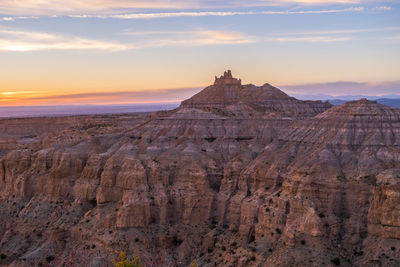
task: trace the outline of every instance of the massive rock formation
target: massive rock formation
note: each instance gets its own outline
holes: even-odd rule
[[[248,113],[261,112],[265,116],[289,116],[293,117],[306,116],[313,116],[324,111],[331,106],[328,102],[324,103],[320,101],[301,101],[289,96],[280,90],[267,83],[260,87],[250,84],[246,85],[242,85],[240,79],[233,78],[231,72],[227,70],[222,77],[216,78],[213,86],[211,85],[189,99],[183,101],[181,107],[185,107],[203,109],[208,111],[213,110],[218,110],[223,109],[234,114],[246,112],[246,116]]]
[[[110,266],[116,249],[125,251],[157,266],[186,265],[194,258],[202,266],[317,266],[336,265],[399,266],[400,259],[400,110],[365,100],[350,102],[332,109],[328,103],[295,100],[272,86],[241,85],[241,81],[233,78],[229,71],[213,84],[186,101],[176,110],[151,114],[3,120],[0,127],[2,142],[0,157],[0,264],[16,266],[73,264],[83,266]],[[28,125],[49,125],[31,134]],[[7,124],[18,125],[8,129]]]

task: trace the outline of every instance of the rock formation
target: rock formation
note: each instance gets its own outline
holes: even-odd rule
[[[251,113],[260,113],[264,116],[269,116],[280,117],[284,116],[299,117],[306,117],[313,116],[324,111],[332,105],[318,101],[301,101],[289,96],[280,90],[268,84],[258,87],[252,84],[242,85],[240,79],[233,78],[231,72],[227,71],[219,78],[215,78],[214,85],[208,87],[203,90],[189,99],[183,101],[181,107],[203,109],[207,111],[219,111],[222,109],[231,114],[238,115],[245,113],[247,117]]]
[[[176,110],[149,114],[0,120],[0,177],[0,264],[14,266],[50,265],[111,266],[114,250],[122,250],[131,255],[138,255],[146,262],[164,266],[179,264],[186,267],[193,258],[202,266],[399,266],[400,260],[400,110],[365,100],[351,102],[332,108],[327,103],[298,100],[267,84],[263,86],[244,85],[228,71],[213,84],[186,101]]]

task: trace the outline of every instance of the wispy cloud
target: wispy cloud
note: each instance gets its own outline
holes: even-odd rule
[[[178,46],[194,46],[232,44],[245,44],[255,42],[255,39],[240,32],[211,30],[199,29],[191,31],[173,32],[135,32],[124,32],[125,35],[151,35],[151,38],[136,38],[128,43],[124,43],[109,41],[102,41],[73,36],[39,32],[34,32],[12,29],[0,29],[0,51],[18,51],[22,52],[27,51],[54,50],[90,50],[105,51],[109,52],[126,50],[150,48],[155,47]]]
[[[76,50],[99,51],[109,52],[138,49],[154,48],[159,47],[186,46],[228,45],[257,43],[266,42],[292,42],[315,43],[340,42],[348,41],[352,39],[350,36],[340,35],[317,35],[301,36],[295,35],[275,36],[266,38],[258,36],[250,36],[244,33],[235,31],[217,30],[203,29],[201,28],[188,31],[127,31],[121,32],[122,35],[135,37],[131,40],[126,42],[106,41],[90,39],[74,36],[41,32],[33,32],[24,30],[0,28],[0,51],[15,51],[19,52],[49,50]]]
[[[37,19],[40,17],[32,16],[17,16],[11,17],[13,16],[8,16],[6,17],[0,17],[0,22],[8,22],[18,20]]]
[[[359,12],[363,11],[365,7],[349,7],[351,8],[335,9],[314,10],[278,11],[197,11],[163,12],[136,13],[123,14],[111,15],[69,15],[70,17],[81,18],[97,18],[130,19],[154,19],[165,18],[188,17],[197,17],[214,16],[221,17],[232,16],[255,15],[282,15],[305,14],[321,14],[338,13]]]
[[[387,40],[396,42],[400,42],[400,35],[396,35],[394,36],[388,37]]]
[[[376,83],[360,82],[338,82],[318,83],[306,84],[281,86],[279,87],[289,94],[295,96],[302,96],[303,99],[305,96],[318,95],[340,96],[347,95],[355,95],[378,96],[382,96],[396,94],[398,95],[400,91],[400,80],[396,81],[392,81]]]
[[[265,40],[268,41],[287,42],[309,42],[313,43],[320,42],[318,43],[337,42],[341,42],[348,41],[352,39],[351,37],[350,37],[330,36],[313,36],[309,37],[286,37],[270,38]]]
[[[317,35],[311,34],[308,36],[300,36],[293,34],[284,34],[277,36],[266,37],[258,36],[250,36],[240,32],[232,31],[221,31],[213,30],[197,29],[190,31],[127,31],[121,32],[121,34],[134,36],[139,47],[184,46],[208,45],[225,44],[246,44],[255,43],[278,42],[291,42],[314,43],[341,42],[352,40],[352,37],[343,35]],[[144,43],[139,41],[137,40],[144,37]]]
[[[16,19],[12,17],[2,17],[1,19],[0,17],[0,21],[13,21]]]
[[[362,4],[368,2],[377,2],[377,0],[278,0],[256,0],[252,1],[234,0],[221,0],[217,1],[211,0],[155,0],[151,1],[139,0],[87,0],[83,1],[77,0],[71,0],[67,1],[61,0],[2,0],[0,3],[0,13],[8,15],[39,15],[43,16],[58,15],[76,15],[80,14],[99,15],[121,14],[125,12],[143,10],[180,10],[182,11],[192,9],[227,9],[261,7],[274,7],[279,6],[286,7],[302,5],[306,6],[319,5],[317,6],[337,4]],[[225,12],[179,12],[157,13],[140,13],[124,15],[120,18],[153,18],[177,16],[220,16],[233,15],[233,13],[242,13],[240,12]],[[278,12],[274,14],[297,14],[302,12]],[[382,6],[380,10],[388,10],[389,6]],[[310,10],[304,13],[312,13]],[[355,11],[351,9],[347,11]],[[340,12],[340,10],[336,11],[332,12]],[[265,14],[270,14],[270,11]]]
[[[374,10],[379,11],[388,11],[392,10],[392,7],[388,6],[378,6],[374,8]]]
[[[0,50],[7,51],[29,51],[52,50],[89,50],[112,51],[119,51],[133,48],[129,45],[119,43],[88,39],[74,36],[67,36],[56,34],[10,29],[0,29]]]
[[[306,31],[292,32],[291,35],[330,35],[345,34],[362,33],[381,32],[400,31],[400,26],[393,26],[391,27],[371,28],[351,29],[342,29],[334,30],[314,31]]]
[[[356,38],[356,34],[361,34],[375,32],[391,32],[395,33],[400,31],[400,26],[393,26],[391,27],[374,28],[352,29],[324,30],[322,31],[302,31],[276,34],[275,37],[265,39],[265,41],[293,42],[340,42],[352,40]],[[389,40],[398,40],[400,36],[397,35],[386,38]]]
[[[120,11],[126,9],[163,9],[170,8],[179,9],[198,1],[179,1],[157,0],[152,1],[136,0],[87,0],[83,1],[79,0],[71,0],[67,1],[59,0],[2,0],[0,3],[0,9],[2,14],[19,14],[52,15],[56,14],[59,15],[63,15],[81,13],[111,13],[119,10]]]
[[[197,29],[189,31],[160,31],[138,32],[131,32],[127,31],[120,33],[125,35],[140,36],[147,36],[142,40],[135,38],[135,42],[136,46],[141,48],[152,47],[177,46],[195,46],[208,45],[231,44],[243,44],[252,43],[257,41],[254,37],[248,36],[242,32],[200,29]]]

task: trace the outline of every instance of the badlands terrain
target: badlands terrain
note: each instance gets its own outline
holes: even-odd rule
[[[296,100],[268,83],[262,86],[244,85],[228,71],[215,79],[215,83],[181,104],[176,110],[151,113],[10,119],[0,119],[0,266],[112,266],[116,249],[133,256],[138,255],[147,266],[188,266],[195,258],[200,266],[400,266],[400,110],[362,99],[333,107],[328,102]]]

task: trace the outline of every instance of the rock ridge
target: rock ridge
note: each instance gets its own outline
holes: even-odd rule
[[[320,113],[333,106],[327,102],[317,101],[301,101],[289,96],[277,88],[267,83],[262,86],[257,86],[250,84],[246,85],[242,85],[240,79],[233,78],[231,72],[227,71],[219,78],[216,77],[214,84],[206,88],[192,97],[182,102],[180,108],[195,108],[209,110],[216,109],[226,114],[239,115],[245,113],[247,117],[250,113],[253,115],[265,115],[279,117],[285,116],[310,117]]]

